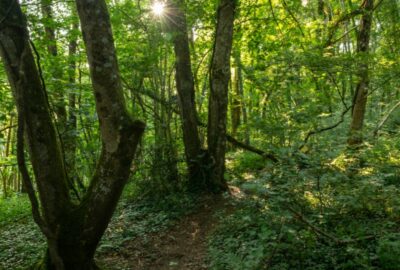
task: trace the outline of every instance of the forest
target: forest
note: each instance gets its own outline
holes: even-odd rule
[[[206,270],[334,270],[367,269],[400,270],[400,0],[4,0],[0,2],[0,269],[63,270]]]

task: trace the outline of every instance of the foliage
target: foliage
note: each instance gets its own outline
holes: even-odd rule
[[[128,199],[123,201],[120,205],[102,241],[98,250],[100,254],[109,250],[118,250],[123,246],[126,241],[131,241],[138,237],[144,238],[149,234],[164,230],[174,224],[177,219],[186,214],[193,211],[195,203],[194,198],[189,197],[188,195],[176,194],[172,194],[159,201],[155,201],[151,198],[147,198],[137,202],[133,202]]]
[[[335,159],[309,159],[307,168],[284,164],[277,166],[268,166],[253,179],[242,182],[241,188],[246,196],[238,202],[238,210],[224,221],[210,240],[209,257],[213,269],[395,269],[398,265],[398,223],[400,219],[400,194],[392,174],[387,175],[387,171],[393,171],[393,165],[398,163],[400,155],[387,144],[382,142],[374,147],[367,147],[357,153],[359,157],[355,158],[353,152],[346,157],[339,156]],[[382,147],[390,147],[392,164],[381,161]]]
[[[124,247],[124,243],[131,241],[138,237],[145,238],[151,234],[171,227],[180,217],[194,211],[198,207],[197,202],[197,198],[190,194],[171,194],[161,199],[157,200],[153,197],[147,197],[139,200],[137,197],[132,197],[132,184],[127,186],[122,199],[104,236],[100,244],[97,255],[100,261],[104,254],[111,251],[117,251]],[[0,269],[9,269],[12,265],[12,269],[25,269],[29,266],[33,265],[43,254],[46,246],[44,238],[30,215],[30,205],[27,197],[24,195],[1,200],[0,209],[0,251]]]
[[[25,218],[31,214],[31,208],[30,203],[27,197],[23,195],[18,194],[14,194],[12,197],[4,199],[0,199],[0,228],[13,223],[17,223],[20,220]]]
[[[223,220],[209,242],[209,261],[213,269],[395,269],[400,265],[399,231],[400,217],[400,109],[390,110],[400,99],[399,61],[400,47],[400,6],[397,0],[379,1],[374,11],[369,55],[357,53],[357,35],[361,14],[346,17],[359,9],[360,1],[330,1],[242,0],[236,17],[228,116],[228,132],[239,141],[274,154],[280,161],[275,164],[258,155],[229,144],[226,159],[226,178],[242,191],[236,205],[237,210]],[[187,184],[185,158],[175,80],[175,60],[171,34],[166,27],[167,17],[157,17],[150,13],[151,0],[135,1],[107,1],[113,27],[113,31],[128,110],[146,121],[147,129],[132,169],[133,173],[117,211],[100,247],[100,254],[124,248],[124,242],[172,226],[179,217],[195,210],[198,202],[195,195],[186,195]],[[66,173],[81,180],[79,191],[85,190],[96,166],[101,147],[98,122],[87,61],[80,30],[72,27],[78,20],[73,2],[67,1],[52,1],[53,18],[44,17],[39,5],[23,0],[33,43],[37,50],[52,113],[57,105],[65,106],[69,118],[74,112],[77,126],[64,129],[56,116],[58,136],[65,152],[72,149],[65,139],[73,138],[75,152],[64,161],[75,165]],[[0,69],[0,268],[20,269],[30,264],[43,252],[44,242],[30,217],[30,206],[22,187],[16,164],[16,111],[6,74]],[[209,66],[214,35],[217,1],[201,0],[185,2],[198,114],[202,123],[207,123],[209,86]],[[369,64],[369,94],[363,129],[364,143],[351,150],[346,145],[360,64]],[[50,41],[45,35],[45,26],[55,29],[56,41]],[[200,127],[202,144],[207,144],[206,128]],[[233,114],[239,109],[239,126],[234,128]],[[77,51],[71,55],[69,49],[72,41],[77,41]],[[47,47],[57,45],[58,56],[51,55]],[[388,120],[376,130],[386,115]],[[62,100],[56,99],[58,91],[62,93]]]
[[[14,195],[13,197],[0,200],[0,269],[9,269],[12,265],[12,269],[24,269],[34,263],[42,255],[45,248],[45,242],[41,233],[31,217],[31,208],[28,198],[24,195]]]

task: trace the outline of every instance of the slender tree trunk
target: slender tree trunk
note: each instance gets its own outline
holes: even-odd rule
[[[231,135],[236,138],[237,131],[239,127],[241,120],[241,105],[240,84],[240,78],[239,74],[240,72],[240,68],[241,67],[237,66],[234,69],[234,73],[232,77],[232,85],[231,106]]]
[[[9,127],[7,136],[5,152],[5,157],[8,158],[11,153],[12,148],[13,130],[12,126],[13,126],[14,117],[11,115],[9,124],[10,128]],[[3,188],[4,197],[7,197],[8,195],[7,189],[9,180],[12,178],[13,169],[12,167],[8,168],[9,167],[4,167],[4,170],[2,171],[3,175],[3,182],[4,190]],[[7,178],[7,176],[6,171],[7,173],[9,169],[10,172]]]
[[[78,185],[82,191],[84,187],[75,168],[76,162],[77,134],[77,127],[76,104],[76,93],[77,89],[76,84],[76,57],[78,45],[77,38],[75,33],[79,27],[78,22],[73,22],[70,32],[70,40],[68,48],[69,65],[68,74],[69,91],[68,98],[68,119],[66,125],[66,129],[64,141],[64,147],[66,164],[66,168],[69,176],[71,180],[71,185]]]
[[[169,28],[173,35],[173,41],[176,60],[176,82],[179,99],[183,134],[183,139],[185,147],[186,162],[188,166],[189,176],[189,188],[194,190],[197,189],[203,189],[206,176],[203,173],[202,165],[203,151],[201,147],[201,143],[198,130],[198,120],[195,102],[195,89],[190,56],[189,43],[186,20],[183,10],[184,0],[176,0],[173,5],[173,13],[171,17]]]
[[[0,0],[0,11],[6,16],[0,29],[0,53],[3,59],[16,103],[19,117],[18,146],[18,162],[31,200],[34,218],[47,238],[48,250],[44,262],[35,268],[63,270],[63,269],[86,270],[97,269],[93,259],[96,248],[113,212],[130,172],[130,167],[136,148],[144,129],[142,122],[132,120],[127,113],[124,102],[108,13],[105,2],[100,0],[78,0],[77,5],[81,20],[93,85],[103,145],[101,155],[88,190],[80,205],[74,205],[70,198],[62,155],[44,91],[30,46],[26,21],[16,0]],[[41,211],[38,210],[38,203],[24,163],[23,146],[23,134],[25,130],[31,160],[40,198]]]
[[[44,20],[45,39],[47,47],[48,54],[50,55],[51,65],[51,74],[53,78],[54,84],[51,90],[54,92],[54,110],[57,116],[58,127],[63,134],[66,128],[67,118],[67,112],[65,106],[63,88],[61,84],[62,76],[62,68],[59,62],[58,50],[53,16],[52,4],[52,0],[41,0],[41,9]]]
[[[0,0],[0,10],[6,10],[10,9],[9,14],[4,22],[4,26],[0,30],[0,49],[7,73],[13,92],[20,119],[23,114],[31,159],[37,181],[40,196],[42,201],[46,202],[43,206],[43,214],[49,225],[56,227],[59,222],[63,219],[63,214],[67,212],[66,209],[70,206],[67,185],[61,153],[47,103],[46,96],[42,86],[31,49],[30,49],[25,17],[22,14],[19,6],[14,0]],[[21,25],[21,27],[13,27],[13,25]],[[53,192],[47,192],[49,188]]]
[[[233,29],[236,6],[236,0],[221,0],[217,13],[217,24],[215,36],[214,47],[210,72],[210,88],[208,126],[208,148],[212,163],[212,172],[209,186],[216,190],[224,190],[228,187],[224,178],[225,166],[226,134],[228,97],[228,92],[230,77],[230,60],[233,38]]]
[[[362,131],[367,102],[369,83],[369,72],[368,55],[372,21],[372,15],[374,4],[374,0],[365,0],[363,5],[364,13],[361,19],[360,28],[357,39],[357,52],[364,59],[362,59],[358,69],[358,75],[359,81],[357,85],[353,103],[352,118],[350,128],[350,132],[348,140],[348,145],[359,145],[362,141]]]

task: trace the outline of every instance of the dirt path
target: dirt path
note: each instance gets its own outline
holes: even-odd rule
[[[206,257],[208,236],[213,232],[220,218],[214,214],[221,210],[228,210],[232,208],[228,200],[221,197],[207,197],[202,200],[200,208],[194,213],[184,217],[168,230],[149,235],[144,238],[137,238],[127,242],[121,252],[113,254],[109,254],[103,260],[106,265],[112,269],[137,270],[165,270],[169,269],[190,270],[200,270],[207,269]],[[112,267],[118,265],[118,268]]]

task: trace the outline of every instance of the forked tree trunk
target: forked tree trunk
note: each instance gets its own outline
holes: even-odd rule
[[[233,37],[233,30],[236,4],[236,0],[221,0],[218,8],[217,17],[217,25],[212,59],[210,73],[210,90],[208,120],[208,148],[212,163],[212,172],[210,180],[210,185],[217,189],[224,190],[228,187],[224,177],[225,165],[226,134],[228,99],[228,92],[230,77],[230,60]]]
[[[19,134],[24,131],[28,142],[30,157],[38,189],[42,210],[37,210],[37,202],[32,188],[29,184],[27,170],[23,170],[23,152],[21,153],[23,142],[20,135],[18,140],[19,164],[24,176],[24,184],[30,187],[30,195],[35,220],[47,238],[48,252],[42,264],[37,265],[37,269],[63,269],[84,270],[97,269],[93,259],[96,248],[109,222],[130,172],[130,166],[138,143],[144,129],[144,123],[132,120],[127,113],[124,102],[108,13],[105,2],[100,0],[77,1],[89,62],[101,132],[103,146],[100,159],[87,193],[79,205],[75,205],[70,198],[64,166],[63,159],[44,91],[30,46],[26,21],[16,0],[0,0],[0,12],[2,20],[0,31],[0,50],[18,109],[19,124],[26,129],[20,128]]]
[[[171,5],[171,9],[169,29],[173,34],[173,40],[176,59],[176,79],[178,94],[180,99],[181,115],[186,158],[189,170],[189,188],[193,190],[210,190],[214,192],[219,192],[227,189],[227,185],[223,175],[225,170],[226,127],[228,103],[228,89],[230,78],[230,56],[232,47],[233,33],[233,26],[236,4],[235,0],[222,0],[219,5],[217,15],[217,27],[215,35],[215,39],[212,63],[211,62],[209,111],[208,130],[208,150],[201,149],[201,142],[198,131],[198,120],[195,103],[195,89],[190,57],[189,42],[185,15],[183,11],[184,0],[175,0]]]
[[[348,143],[350,145],[359,145],[362,141],[362,131],[367,101],[369,86],[369,71],[368,56],[372,21],[372,15],[374,4],[374,0],[365,0],[363,5],[364,13],[361,19],[359,32],[357,38],[357,52],[363,57],[358,69],[358,76],[359,80],[357,85],[353,103],[352,118]]]

